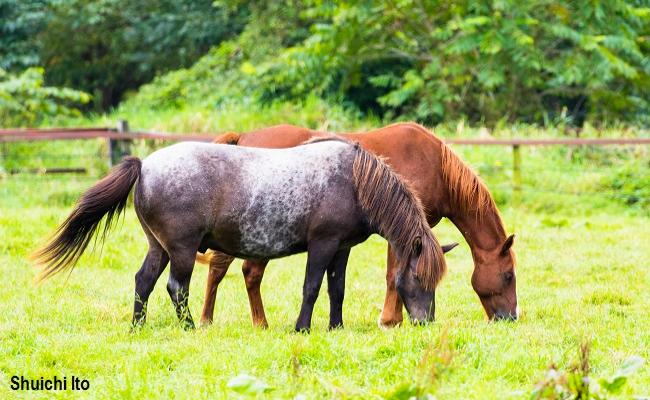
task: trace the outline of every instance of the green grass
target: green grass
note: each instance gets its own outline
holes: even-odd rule
[[[434,230],[442,242],[458,241],[464,244],[448,255],[449,273],[437,291],[437,322],[427,327],[406,326],[386,332],[375,327],[384,297],[385,242],[376,236],[353,250],[349,267],[343,331],[327,332],[328,306],[325,288],[317,305],[312,334],[307,336],[291,332],[299,310],[305,255],[274,261],[268,269],[262,288],[270,330],[252,329],[240,266],[234,264],[219,290],[214,326],[188,333],[179,328],[165,289],[166,273],[161,278],[150,300],[148,326],[135,334],[129,333],[135,274],[146,252],[146,243],[131,207],[124,223],[110,235],[102,251],[86,255],[68,279],[64,275],[37,287],[33,281],[36,272],[25,258],[66,217],[79,194],[106,171],[106,142],[100,140],[3,145],[0,178],[0,263],[4,268],[4,287],[0,310],[0,399],[17,394],[9,390],[10,376],[21,375],[32,378],[75,375],[91,380],[91,397],[220,397],[236,395],[226,384],[234,377],[244,373],[257,377],[272,387],[270,397],[389,397],[400,398],[413,385],[440,398],[526,398],[552,363],[565,370],[578,360],[579,344],[591,341],[593,376],[610,376],[630,354],[650,358],[649,274],[650,166],[646,147],[565,149],[561,148],[523,148],[523,196],[519,207],[512,202],[512,156],[509,148],[456,146],[456,150],[484,177],[503,212],[508,229],[517,233],[519,301],[524,314],[518,323],[488,323],[470,284],[472,265],[468,247],[452,225],[445,221]],[[334,130],[361,129],[379,122],[356,120],[342,111],[314,101],[298,106],[277,104],[261,112],[234,105],[215,111],[196,109],[114,114],[110,118],[127,117],[134,128],[184,132],[213,132],[250,129],[281,122]],[[92,176],[2,175],[2,171],[53,166],[88,167]],[[196,320],[200,312],[207,268],[198,265],[192,283],[190,305]],[[624,396],[650,394],[650,371],[646,366],[626,386]],[[562,133],[519,126],[493,133],[497,136],[557,136]],[[436,131],[443,136],[476,136],[477,130],[441,126]],[[154,149],[152,145],[136,141],[133,152],[143,157]],[[113,125],[112,120],[97,117],[82,124]],[[620,132],[618,136],[645,134]]]
[[[244,132],[267,126],[282,124],[291,124],[329,131],[356,130],[379,125],[380,121],[376,118],[364,116],[357,110],[345,108],[314,97],[310,97],[303,102],[277,102],[266,105],[261,105],[249,99],[243,98],[208,106],[167,107],[158,109],[135,107],[127,103],[110,114],[76,119],[69,119],[50,121],[50,123],[76,126],[90,123],[95,126],[116,126],[117,119],[127,119],[132,129],[145,129],[154,131],[188,133],[220,133],[228,131]]]
[[[343,330],[327,332],[328,306],[325,284],[316,308],[311,335],[296,334],[291,331],[299,310],[305,259],[304,254],[271,262],[262,286],[270,329],[262,330],[251,327],[246,292],[237,261],[219,288],[214,325],[187,333],[179,327],[165,288],[167,272],[160,279],[150,299],[148,326],[135,333],[129,333],[135,274],[146,252],[146,241],[130,206],[123,224],[112,232],[102,250],[87,253],[69,277],[59,276],[38,287],[33,280],[36,272],[25,257],[67,216],[75,199],[94,179],[87,177],[50,178],[21,175],[0,178],[0,263],[4,277],[0,307],[0,399],[16,396],[9,388],[10,376],[21,375],[32,378],[75,375],[90,380],[90,398],[187,398],[236,396],[226,383],[243,372],[257,377],[272,387],[269,397],[290,398],[302,393],[308,398],[382,398],[396,394],[413,383],[440,398],[527,398],[550,364],[565,368],[577,361],[580,342],[590,340],[593,375],[608,376],[631,354],[650,360],[650,246],[650,218],[644,210],[625,207],[611,199],[603,208],[591,207],[589,197],[550,209],[534,206],[539,197],[524,197],[525,204],[515,209],[506,201],[502,208],[507,226],[516,231],[518,293],[523,316],[517,323],[488,323],[470,284],[472,265],[469,249],[456,229],[445,220],[434,231],[442,242],[458,241],[463,244],[448,255],[449,272],[436,293],[436,323],[422,327],[405,326],[385,332],[376,327],[385,289],[385,242],[376,236],[353,250],[349,263]],[[197,265],[192,281],[190,306],[195,319],[199,318],[207,270]],[[650,395],[650,368],[646,365],[629,382],[621,396]],[[484,155],[469,152],[464,155],[477,164],[495,161]],[[76,392],[65,392],[60,398],[76,397]],[[498,170],[488,180],[497,183]],[[48,398],[48,392],[30,394]]]

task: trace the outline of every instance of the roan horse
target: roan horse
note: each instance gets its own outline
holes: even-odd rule
[[[339,135],[358,143],[367,150],[386,159],[387,163],[408,182],[419,198],[424,208],[429,226],[435,226],[442,217],[449,218],[461,232],[470,246],[475,266],[471,282],[489,318],[494,319],[516,319],[518,315],[515,268],[516,259],[512,247],[515,235],[507,236],[497,208],[487,188],[482,182],[444,142],[421,126],[414,123],[399,123],[365,133],[348,133]],[[244,134],[228,133],[216,138],[215,142],[251,147],[276,148],[292,147],[312,138],[329,134],[290,125],[279,125]],[[395,279],[400,268],[395,249],[389,242],[387,264],[387,289],[385,301],[379,323],[383,326],[394,326],[402,322],[402,301],[398,295]],[[267,323],[260,293],[260,286],[267,260],[249,260],[244,262],[243,269],[254,325],[266,327]],[[210,262],[210,268],[202,317],[202,323],[208,323],[212,320],[217,287],[234,258],[226,254],[216,252],[196,259]]]
[[[330,300],[330,328],[341,326],[346,264],[351,247],[365,240],[371,233],[379,233],[390,242],[399,262],[397,286],[411,318],[418,321],[428,321],[434,318],[434,290],[446,268],[443,251],[429,228],[420,202],[396,174],[380,159],[356,145],[335,138],[288,149],[274,150],[189,142],[173,145],[155,152],[143,160],[129,157],[82,195],[75,208],[59,228],[53,240],[35,254],[36,261],[43,265],[42,278],[73,267],[106,217],[102,241],[113,220],[123,212],[131,189],[137,183],[134,195],[135,210],[149,243],[149,249],[142,266],[135,277],[134,325],[145,323],[148,298],[156,282],[170,260],[171,264],[167,289],[180,320],[188,329],[194,326],[188,307],[189,286],[197,251],[216,250],[251,260],[266,260],[306,251],[308,255],[301,311],[295,327],[300,331],[310,329],[313,308],[326,270]]]

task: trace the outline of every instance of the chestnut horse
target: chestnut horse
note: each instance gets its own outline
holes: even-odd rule
[[[47,277],[73,267],[105,218],[102,241],[113,219],[123,212],[131,189],[138,182],[134,194],[135,210],[149,243],[148,253],[136,277],[133,323],[139,325],[145,322],[147,301],[156,282],[170,260],[171,264],[167,288],[179,319],[187,328],[195,327],[188,306],[189,286],[197,251],[212,249],[251,260],[267,260],[307,251],[308,255],[301,310],[296,325],[298,331],[309,331],[314,305],[326,270],[330,300],[330,328],[341,327],[346,265],[351,247],[366,240],[371,233],[379,233],[390,242],[399,264],[397,268],[397,288],[412,319],[427,322],[434,318],[434,290],[446,268],[442,250],[430,229],[419,200],[383,161],[360,147],[339,139],[322,139],[316,142],[288,149],[260,149],[190,142],[176,144],[157,151],[141,161],[134,157],[127,158],[108,175],[83,194],[72,213],[59,228],[54,239],[36,254],[37,261],[45,265],[42,276]]]
[[[490,319],[516,319],[518,315],[515,268],[515,255],[512,247],[515,235],[507,236],[497,208],[487,188],[469,167],[440,139],[420,125],[413,123],[399,123],[364,133],[345,133],[339,135],[359,144],[368,151],[385,158],[395,171],[409,182],[423,204],[429,225],[433,227],[445,216],[460,230],[470,247],[474,263],[474,270],[471,281],[485,311]],[[290,125],[281,125],[241,134],[230,132],[216,138],[215,142],[249,147],[280,148],[293,147],[311,138],[330,134]],[[383,326],[392,326],[402,323],[402,302],[395,286],[395,279],[399,266],[394,249],[389,242],[386,275],[387,289],[384,306],[378,323]],[[267,261],[246,260],[243,269],[254,325],[266,327],[267,323],[260,293],[260,285]],[[212,253],[204,257],[198,256],[199,261],[211,258],[202,319],[202,323],[211,323],[217,287],[234,257],[221,253]]]

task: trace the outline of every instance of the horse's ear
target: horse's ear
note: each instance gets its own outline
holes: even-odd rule
[[[442,249],[443,253],[447,253],[460,244],[456,242],[453,243],[440,246],[442,247]]]
[[[506,239],[502,246],[501,252],[500,252],[503,256],[507,255],[508,252],[512,246],[514,242],[515,235],[513,234]]]
[[[415,256],[419,256],[421,254],[422,248],[422,241],[420,236],[417,236],[413,241],[413,253]]]

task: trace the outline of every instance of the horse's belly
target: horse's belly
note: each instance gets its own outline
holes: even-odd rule
[[[204,239],[205,246],[240,258],[261,259],[269,259],[281,257],[305,251],[307,247],[307,218],[294,218],[282,213],[275,213],[261,206],[258,212],[251,212],[251,210],[232,208],[226,213],[222,214],[214,224],[210,232]]]
[[[264,260],[277,258],[299,253],[307,250],[307,241],[296,239],[292,236],[283,236],[279,233],[255,231],[253,232],[241,232],[226,234],[221,233],[209,235],[205,237],[202,243],[203,247],[223,252],[240,258]]]
[[[300,253],[307,251],[307,243],[287,243],[286,246],[271,246],[261,243],[259,245],[242,248],[240,253],[237,256],[241,258],[263,260],[280,258]]]
[[[301,232],[300,226],[292,224],[283,223],[278,217],[265,221],[258,220],[256,224],[245,224],[240,227],[240,241],[241,249],[248,254],[255,255],[265,258],[273,258],[295,253],[297,248],[306,247],[306,242],[305,233]]]

